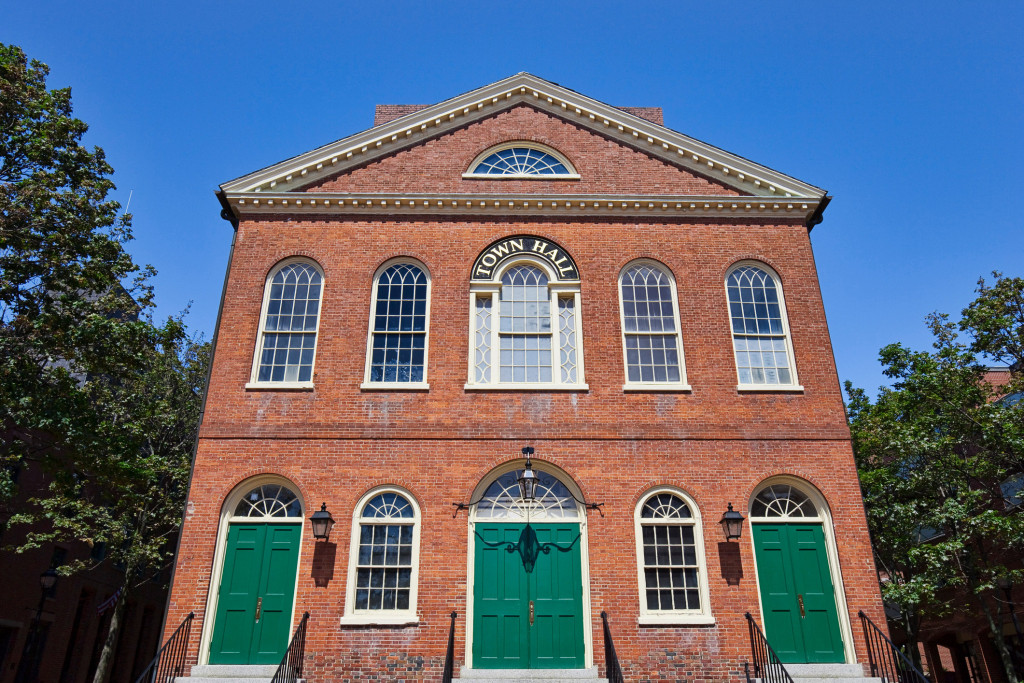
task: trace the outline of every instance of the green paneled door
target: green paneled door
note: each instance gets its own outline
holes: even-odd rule
[[[275,664],[280,662],[288,643],[298,559],[301,525],[295,524],[230,524],[210,654],[210,664]]]
[[[524,524],[477,523],[475,545],[473,647],[473,668],[583,668],[584,658],[580,529],[578,524],[531,524],[532,534]]]
[[[766,637],[784,663],[833,663],[845,661],[834,591],[821,524],[758,524],[752,525]]]

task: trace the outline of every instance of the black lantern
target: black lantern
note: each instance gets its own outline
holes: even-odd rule
[[[744,518],[741,513],[734,511],[732,503],[730,502],[727,510],[723,515],[720,522],[727,540],[735,539],[739,539],[741,535]]]
[[[331,530],[335,522],[331,514],[327,511],[325,502],[321,505],[321,510],[314,512],[310,518],[314,538],[317,539],[327,540]]]
[[[44,571],[40,576],[40,585],[45,594],[52,590],[56,583],[58,578],[58,575],[55,569],[52,567]]]
[[[524,470],[517,480],[520,488],[521,496],[524,501],[533,501],[535,498],[535,491],[537,480],[537,476],[533,470],[530,458],[535,451],[532,447],[527,446],[522,449],[522,453],[526,456],[526,462]]]

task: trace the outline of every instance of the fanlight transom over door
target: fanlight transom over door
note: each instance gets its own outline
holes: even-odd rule
[[[803,491],[787,482],[762,487],[750,505],[751,522],[766,637],[784,663],[814,663],[841,662],[845,660],[843,640],[824,529],[825,520],[814,501]]]
[[[224,565],[218,589],[216,614],[210,647],[210,664],[277,664],[286,649],[290,631],[303,517],[302,504],[292,490],[280,484],[262,484],[252,488],[238,501],[229,522],[224,554]]]
[[[490,484],[475,507],[473,517],[474,570],[473,609],[473,668],[583,668],[585,664],[581,524],[579,506],[568,488],[552,474],[537,470],[536,500],[527,502],[521,499],[517,480],[521,470],[501,474]]]

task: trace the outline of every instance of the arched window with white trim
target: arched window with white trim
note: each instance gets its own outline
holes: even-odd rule
[[[578,179],[579,175],[567,157],[550,147],[536,143],[523,141],[516,141],[501,144],[486,150],[476,157],[462,177],[474,179]]]
[[[379,487],[361,497],[355,511],[351,546],[347,596],[344,621],[355,623],[405,624],[417,622],[416,609],[420,512],[414,498],[406,491],[393,487]]]
[[[468,389],[495,388],[584,389],[581,334],[579,280],[558,280],[557,274],[540,258],[524,257],[501,265],[491,280],[471,284],[471,352]]]
[[[620,274],[619,285],[621,321],[623,336],[623,347],[626,378],[624,390],[670,389],[689,390],[686,380],[676,286],[674,279],[668,269],[654,261],[642,260],[627,265]]]
[[[664,486],[645,494],[636,508],[635,517],[641,623],[682,624],[713,623],[709,603],[705,560],[699,512],[692,500],[681,491]]]
[[[744,262],[733,267],[726,276],[726,284],[739,388],[799,388],[796,373],[783,294],[777,275],[762,263]]]
[[[372,301],[364,388],[425,388],[429,321],[430,278],[427,269],[418,262],[404,259],[384,265],[375,275]]]
[[[315,353],[322,295],[323,276],[318,266],[308,260],[290,259],[277,266],[266,280],[256,354],[251,381],[255,386],[297,387],[312,387]]]

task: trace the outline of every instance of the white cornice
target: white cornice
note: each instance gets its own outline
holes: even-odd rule
[[[759,197],[784,199],[791,197],[820,199],[826,194],[823,190],[783,174],[527,73],[519,74],[423,109],[223,184],[220,188],[227,193],[292,191],[353,167],[364,164],[514,106],[525,103],[595,131],[745,193]]]
[[[773,198],[711,195],[707,196],[476,194],[371,194],[284,192],[229,192],[224,196],[237,215],[278,214],[301,215],[463,215],[601,216],[635,217],[642,216],[735,218],[740,217],[798,219],[806,223],[822,203],[819,198]]]

